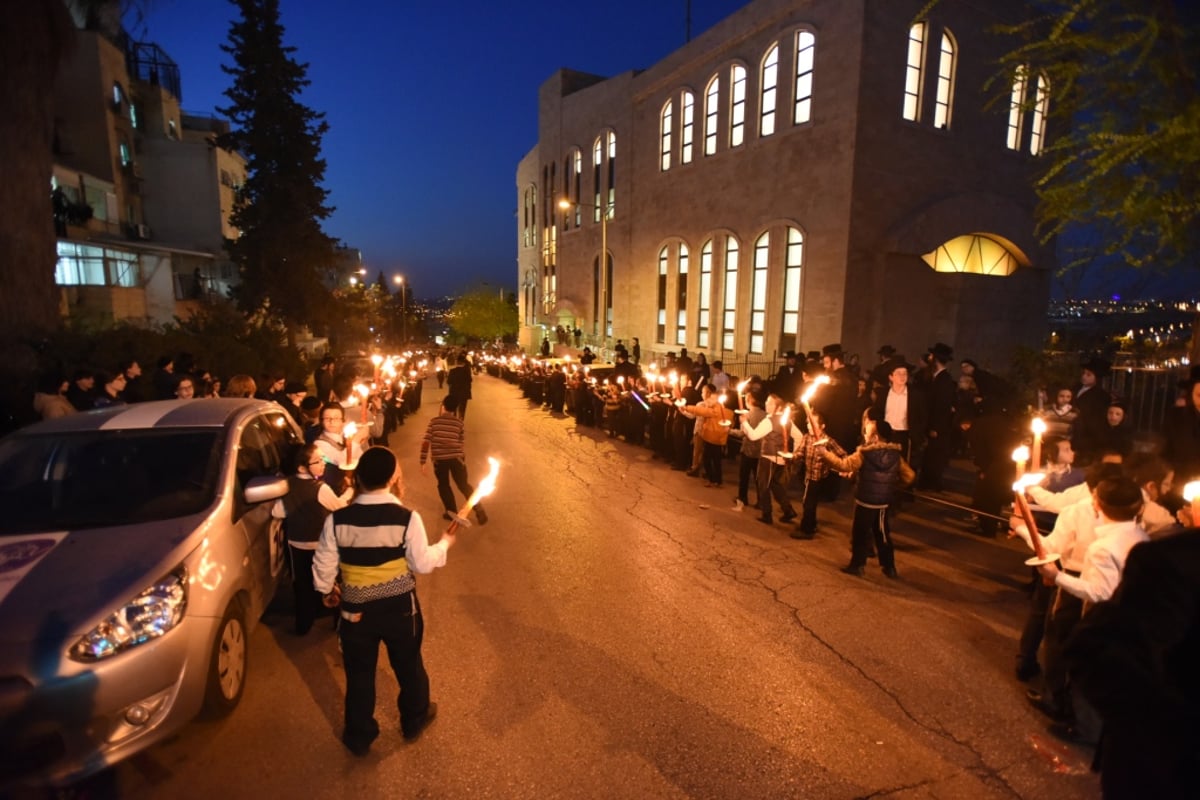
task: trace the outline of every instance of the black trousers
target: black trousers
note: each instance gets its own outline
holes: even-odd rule
[[[457,459],[434,460],[434,471],[437,481],[438,493],[446,511],[450,513],[456,513],[457,507],[456,498],[450,484],[451,477],[466,500],[474,491],[474,487],[469,483],[467,469],[464,461]]]
[[[371,602],[363,609],[361,618],[354,622],[342,617],[339,632],[346,677],[345,724],[343,740],[349,747],[366,747],[378,736],[379,728],[374,716],[376,696],[375,686],[379,647],[381,642],[386,649],[388,661],[400,687],[397,701],[403,734],[413,734],[421,729],[429,706],[429,681],[422,659],[423,621],[415,591],[402,595]]]
[[[738,497],[744,505],[750,505],[749,497],[748,495],[751,477],[754,476],[758,468],[759,458],[739,454],[739,461],[738,492]],[[757,501],[757,488],[756,490],[756,503]]]
[[[772,517],[772,498],[779,504],[782,516],[790,519],[796,515],[789,498],[786,484],[788,473],[786,466],[777,464],[766,458],[760,458],[757,470],[757,490],[760,508],[763,520],[770,521]]]
[[[852,527],[852,548],[851,567],[863,567],[869,557],[873,539],[881,568],[895,568],[894,548],[891,535],[888,508],[871,508],[856,503]]]
[[[1021,634],[1017,657],[1018,667],[1032,666],[1038,663],[1038,653],[1045,633],[1047,618],[1051,603],[1057,591],[1055,586],[1046,586],[1039,575],[1035,571],[1036,580],[1030,600],[1029,612]]]
[[[1063,655],[1067,640],[1082,617],[1083,600],[1060,588],[1055,592],[1046,621],[1044,636],[1044,657],[1043,672],[1045,687],[1045,694],[1053,706],[1062,713],[1070,713],[1072,702],[1069,691],[1067,668]]]
[[[825,482],[821,480],[815,481],[805,477],[803,484],[802,509],[802,514],[799,527],[802,532],[811,534],[816,532],[817,526],[817,507],[825,488]]]
[[[723,482],[723,457],[724,445],[707,442],[703,442],[703,464],[707,481],[720,486]]]
[[[312,627],[319,612],[323,607],[320,594],[314,588],[312,567],[315,550],[301,549],[289,544],[290,567],[292,572],[293,580],[295,615],[295,632],[300,635],[307,633]]]

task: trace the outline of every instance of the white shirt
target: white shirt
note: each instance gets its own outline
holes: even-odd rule
[[[1047,554],[1059,553],[1063,564],[1063,568],[1075,572],[1082,572],[1086,551],[1096,538],[1096,513],[1089,493],[1087,498],[1069,506],[1060,513],[1050,534],[1042,537],[1042,544]],[[1026,525],[1018,525],[1013,531],[1022,537],[1032,551],[1034,548]]]
[[[1095,531],[1097,538],[1087,549],[1084,566],[1078,578],[1059,572],[1055,580],[1060,588],[1090,603],[1096,603],[1110,599],[1119,585],[1129,550],[1138,544],[1149,540],[1147,534],[1136,521],[1110,522],[1097,526]]]
[[[1027,495],[1042,509],[1052,513],[1060,513],[1066,508],[1084,499],[1091,500],[1091,488],[1084,482],[1071,487],[1061,492],[1052,492],[1040,486],[1032,486],[1027,489]]]
[[[338,496],[328,484],[322,483],[318,489],[317,500],[326,509],[331,512],[346,506],[353,497],[353,489],[348,487],[342,495]],[[283,499],[281,498],[275,501],[272,507],[271,516],[278,519],[286,519],[286,510]],[[289,545],[298,549],[315,550],[318,542],[289,542]],[[296,476],[303,480],[316,480],[312,475],[300,474]]]
[[[908,391],[907,386],[902,393],[889,389],[886,399],[885,412],[884,418],[895,431],[908,431],[907,413],[908,409]]]

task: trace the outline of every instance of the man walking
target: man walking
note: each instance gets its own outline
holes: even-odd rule
[[[386,447],[370,447],[359,459],[356,475],[360,492],[352,504],[327,516],[313,561],[314,589],[326,595],[326,605],[337,604],[334,587],[340,587],[341,619],[339,635],[346,674],[345,721],[342,741],[355,756],[365,756],[380,732],[375,716],[375,683],[379,643],[383,643],[400,688],[397,700],[404,739],[414,742],[436,716],[437,706],[429,700],[429,680],[420,654],[424,624],[416,594],[414,573],[428,573],[445,564],[448,550],[456,542],[453,535],[445,532],[437,543],[430,546],[420,514],[403,506],[391,490],[399,486],[402,477],[396,458]]]
[[[443,519],[452,520],[456,509],[455,495],[450,485],[451,477],[464,497],[469,497],[475,490],[469,482],[465,458],[465,427],[463,422],[455,413],[451,398],[447,397],[440,406],[438,415],[430,420],[421,445],[420,462],[422,473],[426,473],[427,460],[432,457],[439,496],[444,506]],[[477,521],[481,524],[486,524],[488,517],[481,504],[477,503],[474,508]]]
[[[465,419],[465,412],[467,403],[471,398],[472,373],[469,359],[465,353],[460,353],[457,360],[457,365],[448,371],[447,378],[448,394],[446,401],[451,403],[451,407],[460,419]]]

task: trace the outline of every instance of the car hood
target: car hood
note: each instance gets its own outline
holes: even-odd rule
[[[0,537],[0,649],[12,644],[77,637],[180,564],[204,537],[207,514],[201,514],[140,525]]]

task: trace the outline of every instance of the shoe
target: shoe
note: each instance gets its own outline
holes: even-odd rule
[[[734,498],[734,504],[732,508],[733,511],[740,512],[744,510],[745,504],[738,498]]]
[[[786,513],[780,517],[780,521],[785,524],[797,518],[798,514],[794,512]]]
[[[765,524],[769,525],[773,524],[772,518],[768,516],[760,516],[759,521]]]
[[[713,488],[719,485],[707,480],[703,484],[705,488]]]
[[[797,529],[794,529],[789,535],[791,538],[799,540],[811,540],[815,538],[815,532],[808,532]]]
[[[1019,681],[1026,682],[1037,676],[1041,673],[1040,665],[1035,661],[1031,662],[1027,662],[1019,663],[1015,670],[1016,676]]]
[[[861,566],[849,565],[841,569],[843,573],[859,577],[863,577],[865,574],[865,569]]]
[[[693,469],[688,469],[685,474],[691,477],[698,477],[700,473],[699,474],[699,470]]]
[[[891,579],[898,579],[898,573],[895,567],[883,567],[882,571],[885,576]]]
[[[1056,723],[1066,723],[1068,718],[1066,714],[1061,710],[1051,697],[1040,691],[1030,689],[1026,691],[1026,698],[1032,707],[1044,714]]]
[[[437,704],[434,702],[430,702],[427,709],[426,715],[421,723],[414,731],[402,733],[405,741],[411,743],[417,741],[422,734],[436,718],[437,714]]]
[[[482,507],[476,506],[474,510],[477,520],[480,525],[485,525],[488,521],[488,516]]]

